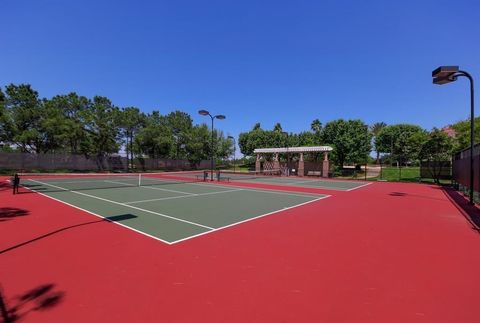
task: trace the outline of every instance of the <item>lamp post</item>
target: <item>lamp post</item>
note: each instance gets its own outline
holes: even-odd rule
[[[289,176],[290,174],[290,166],[289,149],[289,136],[288,132],[282,132],[286,137],[286,146],[287,164],[287,169],[286,176]]]
[[[365,182],[367,180],[367,176],[368,160],[368,154],[367,154],[365,163],[364,178]],[[364,126],[366,134],[366,139],[369,139],[369,129],[368,125],[366,125]],[[370,139],[369,144],[370,150],[371,148],[371,141]]]
[[[473,188],[474,180],[473,153],[474,147],[474,83],[473,78],[468,72],[460,70],[458,66],[440,66],[432,72],[433,82],[434,84],[441,85],[453,82],[457,80],[457,78],[462,76],[468,78],[470,82],[470,183],[469,196],[470,204],[474,204],[474,186]]]
[[[207,110],[203,110],[203,109],[198,111],[199,114],[203,116],[209,116],[211,119],[211,181],[213,181],[214,165],[214,119],[224,120],[226,117],[223,115],[218,115],[212,116]]]
[[[232,139],[234,143],[234,165],[233,163],[234,167],[234,172],[236,172],[236,165],[235,167],[236,161],[236,142],[234,137],[233,136],[229,136],[226,138]]]

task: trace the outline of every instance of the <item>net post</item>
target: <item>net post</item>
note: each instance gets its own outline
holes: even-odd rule
[[[138,185],[140,188],[141,184],[141,173],[139,173],[138,180]]]

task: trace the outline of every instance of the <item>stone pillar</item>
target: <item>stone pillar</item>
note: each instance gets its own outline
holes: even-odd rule
[[[277,153],[274,154],[273,163],[273,167],[274,171],[278,171],[280,168],[279,158],[279,154]]]
[[[257,153],[256,158],[255,169],[256,173],[260,173],[261,171],[261,154],[259,153]]]
[[[303,177],[305,175],[304,172],[304,155],[302,151],[300,154],[300,158],[298,164],[298,175],[299,177]]]
[[[322,177],[326,177],[325,178],[329,176],[329,167],[328,152],[325,152],[324,155],[323,165],[322,172]]]

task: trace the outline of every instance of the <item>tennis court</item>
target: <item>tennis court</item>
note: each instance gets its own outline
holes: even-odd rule
[[[294,176],[276,176],[253,172],[240,172],[222,171],[217,174],[221,181],[236,181],[267,184],[290,186],[297,187],[316,188],[341,191],[349,191],[363,187],[371,184],[371,182],[357,181],[334,180],[316,177],[311,178]]]
[[[327,197],[329,195],[310,194],[227,186],[215,182],[211,183],[203,181],[203,173],[192,172],[179,174],[162,174],[158,173],[146,174],[37,174],[22,175],[23,193],[36,192],[47,197],[90,213],[166,243],[171,244],[226,228],[248,221],[314,202]]]

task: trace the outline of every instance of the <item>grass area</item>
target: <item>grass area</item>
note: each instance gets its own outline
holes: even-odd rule
[[[228,166],[230,167],[225,168],[225,170],[232,171],[234,170],[238,172],[249,172],[252,167],[252,166],[241,164],[236,164],[235,167],[235,169],[233,165]],[[253,168],[255,167],[253,164]]]
[[[404,167],[400,168],[394,167],[386,167],[382,169],[381,173],[376,179],[391,181],[399,181],[420,182],[420,167]]]
[[[371,179],[375,180],[396,181],[424,183],[434,183],[434,180],[430,178],[420,178],[420,167],[404,167],[400,168],[396,167],[383,167],[380,175],[376,177]],[[451,180],[440,180],[440,184],[448,185],[451,184]]]

